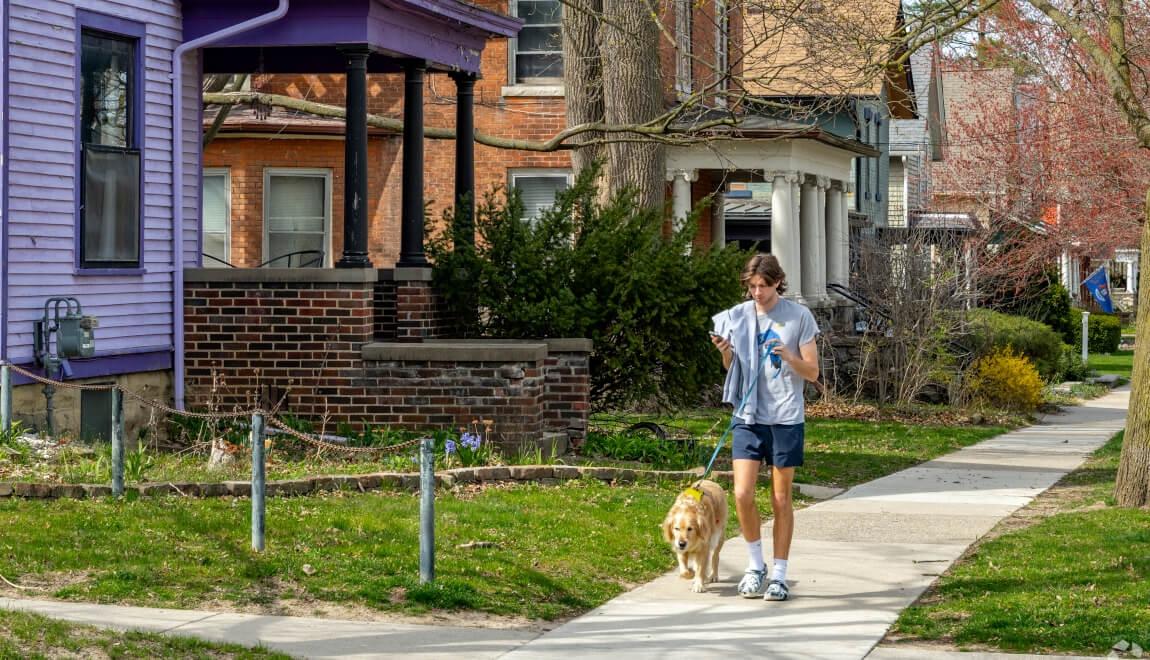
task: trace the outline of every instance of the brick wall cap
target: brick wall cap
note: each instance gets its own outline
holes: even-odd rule
[[[378,277],[379,281],[391,281],[402,282],[407,281],[430,282],[433,278],[433,269],[430,267],[409,266],[407,267],[398,267],[391,269],[382,269],[378,271]]]
[[[331,269],[307,268],[190,268],[184,271],[184,283],[224,283],[229,282],[262,283],[374,283],[380,278],[379,271],[372,268],[355,269],[351,268]]]
[[[544,339],[550,352],[555,353],[590,353],[593,348],[593,341],[588,338],[550,338]]]
[[[371,361],[448,362],[492,362],[499,363],[522,362],[542,362],[547,356],[547,344],[540,342],[501,342],[460,340],[448,341],[440,341],[415,343],[393,342],[377,342],[364,344],[361,354],[364,360]]]

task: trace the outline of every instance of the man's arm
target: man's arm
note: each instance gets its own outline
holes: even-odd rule
[[[776,351],[784,361],[788,363],[794,371],[800,375],[803,379],[812,382],[817,381],[819,374],[817,342],[813,340],[799,347],[799,352],[797,356],[789,350]]]

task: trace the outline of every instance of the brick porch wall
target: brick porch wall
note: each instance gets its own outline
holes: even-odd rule
[[[423,269],[370,270],[274,269],[242,270],[190,269],[185,272],[185,332],[187,397],[190,408],[202,408],[210,402],[223,409],[269,405],[283,397],[283,411],[315,421],[343,422],[359,428],[366,424],[426,430],[466,427],[474,420],[493,420],[495,438],[510,449],[540,440],[545,433],[563,431],[571,440],[580,441],[586,428],[589,380],[587,340],[494,341],[445,339],[446,318]],[[213,377],[222,376],[225,387],[212,394]]]

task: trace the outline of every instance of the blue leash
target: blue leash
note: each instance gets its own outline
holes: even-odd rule
[[[719,453],[738,420],[737,414],[741,413],[746,403],[755,391],[763,365],[768,357],[772,355],[771,350],[763,350],[756,366],[750,387],[737,407],[733,409],[731,420],[727,428],[721,436],[703,474],[699,479],[704,479],[711,473],[713,465]],[[768,326],[767,335],[774,323]],[[775,374],[776,378],[781,372],[781,364],[780,371]],[[756,341],[756,348],[760,345]]]

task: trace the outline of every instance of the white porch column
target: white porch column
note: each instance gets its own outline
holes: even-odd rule
[[[672,202],[673,226],[676,231],[682,228],[692,209],[691,182],[697,179],[697,170],[673,170],[668,173],[668,178],[672,183]]]
[[[772,179],[771,253],[777,257],[785,274],[788,287],[787,297],[802,302],[802,277],[800,257],[800,235],[798,219],[796,211],[798,200],[795,193],[799,177],[797,172],[789,171],[773,172]]]
[[[1133,260],[1125,262],[1126,278],[1127,285],[1126,286],[1126,292],[1133,293],[1136,289],[1136,282],[1137,272],[1134,261]]]
[[[802,277],[802,294],[808,304],[815,305],[823,302],[818,290],[819,253],[823,250],[819,240],[818,224],[819,218],[817,183],[813,177],[804,177],[801,183],[800,222],[801,265]]]
[[[826,240],[827,282],[847,286],[848,272],[848,238],[845,226],[845,196],[842,182],[832,181],[826,195]],[[828,291],[828,295],[832,301],[845,302],[845,298],[836,292]]]
[[[816,280],[816,291],[819,301],[825,305],[831,302],[826,287],[828,279],[828,265],[829,261],[827,251],[828,221],[827,206],[828,190],[830,186],[830,178],[823,176],[816,177],[817,193],[816,212],[817,216],[816,229],[816,243],[813,247],[817,253]]]
[[[714,204],[712,208],[711,219],[712,224],[711,229],[712,245],[721,247],[726,245],[725,228],[725,194],[720,190],[716,195]]]
[[[1065,251],[1061,252],[1060,260],[1061,282],[1073,298],[1074,285],[1071,278],[1070,257],[1069,253]]]

